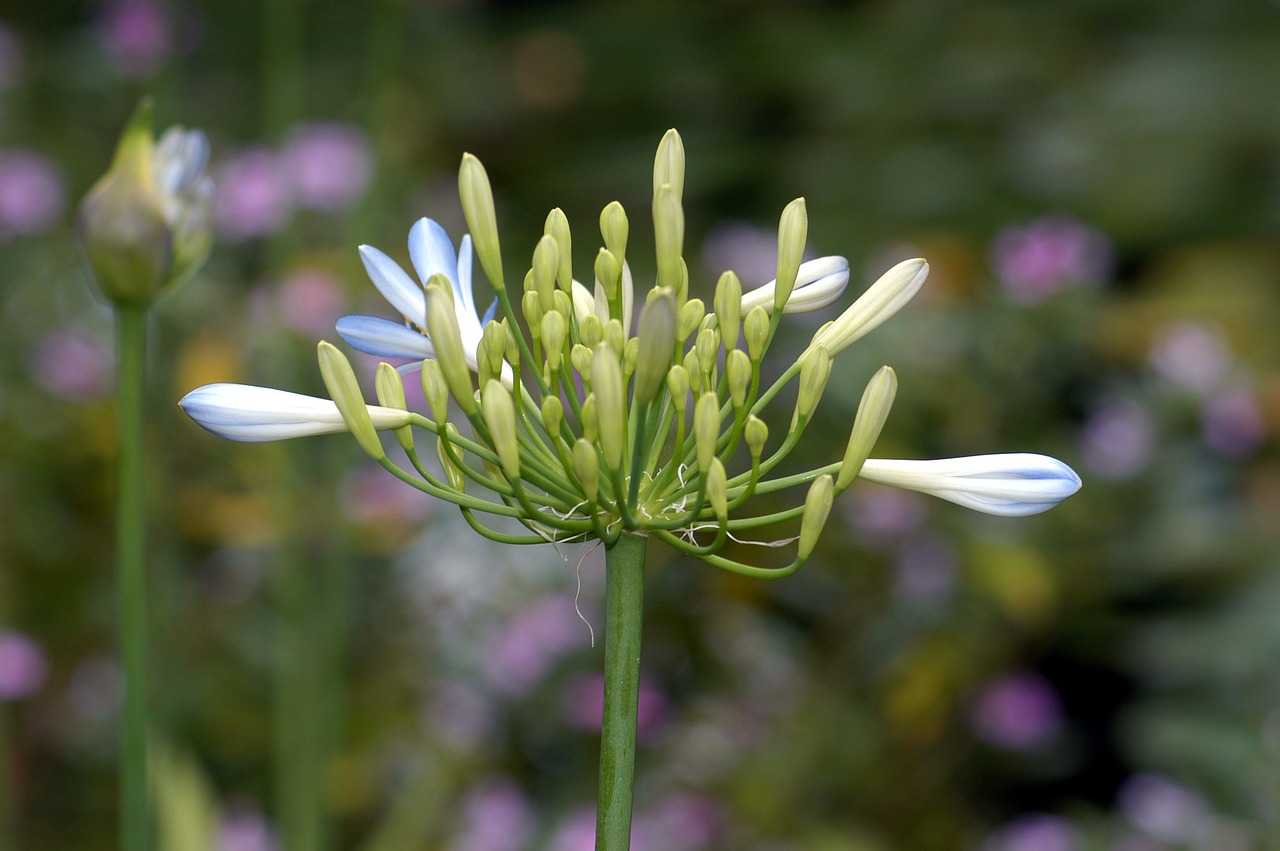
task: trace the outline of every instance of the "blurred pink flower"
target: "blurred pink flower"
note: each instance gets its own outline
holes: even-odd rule
[[[1045,814],[1029,814],[1012,821],[994,833],[980,845],[980,851],[1078,851],[1081,847],[1077,831],[1070,823],[1058,817]]]
[[[957,570],[957,558],[954,548],[942,537],[934,535],[909,540],[901,548],[896,563],[895,587],[900,599],[923,603],[936,603],[945,600],[950,594],[955,585]]]
[[[72,402],[85,402],[104,397],[112,388],[114,356],[109,346],[88,338],[81,332],[66,330],[52,333],[38,342],[31,360],[31,370],[37,383],[51,393]]]
[[[127,76],[138,78],[148,77],[160,70],[171,54],[173,47],[173,31],[172,22],[165,6],[156,0],[110,0],[102,8],[97,21],[98,36],[110,60]]]
[[[371,464],[357,468],[345,477],[340,488],[340,499],[345,514],[356,522],[370,524],[385,522],[399,525],[415,523],[429,517],[436,502],[427,498],[419,491],[385,474],[381,467]]]
[[[11,701],[26,697],[38,690],[48,675],[48,660],[43,650],[32,638],[13,630],[0,630],[0,700]]]
[[[1212,816],[1206,801],[1202,796],[1164,776],[1148,773],[1141,773],[1128,778],[1121,787],[1117,796],[1117,806],[1129,823],[1151,836],[1166,842],[1187,843],[1201,839],[1212,830]]]
[[[1119,399],[1104,403],[1084,422],[1079,437],[1079,450],[1084,465],[1093,473],[1102,478],[1120,480],[1132,477],[1143,470],[1150,461],[1155,447],[1156,435],[1155,425],[1147,411],[1136,402],[1126,399]]]
[[[370,184],[373,166],[370,146],[362,131],[352,126],[334,123],[310,123],[296,126],[286,141],[281,156],[283,166],[291,184],[296,202],[301,207],[330,212],[345,209],[360,197]]]
[[[490,682],[503,692],[512,695],[524,694],[536,685],[565,653],[588,644],[590,640],[590,631],[580,618],[575,608],[573,598],[564,594],[551,594],[535,600],[489,636],[484,657],[486,674]]]
[[[257,810],[240,809],[222,813],[219,820],[215,847],[216,851],[276,851],[278,844],[272,827],[267,817]]]
[[[488,779],[471,790],[462,804],[462,832],[448,847],[450,851],[522,851],[527,847],[536,826],[536,818],[532,807],[522,790],[508,778]]]
[[[1186,389],[1202,393],[1210,392],[1224,377],[1230,369],[1232,358],[1227,344],[1220,330],[1200,322],[1184,321],[1162,329],[1151,346],[1149,359],[1154,369],[1164,378]]]
[[[713,845],[721,830],[722,814],[714,799],[691,793],[676,793],[661,800],[653,808],[640,813],[641,829],[637,832],[646,837],[655,851],[700,851]]]
[[[276,294],[278,312],[283,324],[302,335],[310,337],[323,337],[331,333],[338,318],[346,311],[346,298],[340,281],[327,270],[307,267],[290,271],[279,284]]]
[[[926,510],[925,497],[918,493],[897,488],[873,485],[855,489],[851,499],[843,502],[845,514],[861,539],[868,543],[885,544],[900,540],[918,529],[924,521]]]
[[[573,680],[566,686],[562,703],[565,715],[569,722],[583,729],[592,730],[600,729],[602,721],[604,693],[604,678],[599,675],[586,675]],[[639,688],[637,718],[638,737],[641,741],[650,740],[666,719],[668,711],[668,701],[665,695],[642,677]]]
[[[565,818],[554,833],[548,846],[549,851],[595,851],[595,841],[596,815],[594,809],[584,809],[576,810]],[[635,845],[635,827],[633,822],[632,837],[633,851],[641,851]]]
[[[16,149],[0,152],[0,243],[16,236],[43,232],[58,223],[65,206],[65,185],[60,171],[45,157],[32,151]]]
[[[1024,304],[1037,304],[1067,285],[1100,283],[1110,274],[1112,263],[1112,250],[1109,242],[1103,234],[1071,218],[1063,216],[1047,216],[1022,225],[1007,227],[997,234],[992,246],[992,265],[1010,300]]]
[[[1202,414],[1202,428],[1205,441],[1210,448],[1222,455],[1233,458],[1246,457],[1259,449],[1266,436],[1266,422],[1261,409],[1253,393],[1246,389],[1237,388],[1214,393],[1205,399]]]
[[[21,73],[24,56],[24,52],[22,44],[16,33],[4,23],[0,21],[0,92],[6,90],[16,82]]]
[[[266,146],[254,146],[223,162],[215,172],[214,221],[222,238],[235,241],[273,233],[286,224],[292,211],[292,200],[290,190],[277,155]]]
[[[740,220],[725,220],[715,224],[709,229],[703,242],[702,263],[713,279],[728,269],[736,272],[742,281],[744,290],[749,290],[773,279],[776,275],[778,238],[775,230]]]
[[[1002,677],[986,684],[976,698],[971,709],[970,720],[974,733],[990,744],[1010,750],[1021,751],[1037,750],[1053,742],[1062,732],[1064,725],[1064,714],[1056,691],[1046,679],[1034,673],[1021,673]]]

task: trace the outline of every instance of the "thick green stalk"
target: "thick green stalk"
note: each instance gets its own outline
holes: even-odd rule
[[[602,731],[596,842],[596,851],[628,851],[630,842],[635,766],[643,597],[643,575],[647,536],[628,532],[622,534],[606,552],[606,614],[604,704]]]
[[[144,474],[145,362],[147,308],[140,306],[119,306],[117,313],[118,345],[117,379],[118,409],[118,473],[117,542],[120,643],[125,682],[124,702],[120,732],[120,846],[123,851],[145,851],[148,847],[149,819],[146,740],[148,719]]]

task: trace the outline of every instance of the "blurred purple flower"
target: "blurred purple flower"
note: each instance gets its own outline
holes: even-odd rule
[[[566,686],[562,705],[567,721],[585,730],[597,730],[601,727],[603,708],[604,680],[601,675],[586,675],[573,680]],[[642,677],[639,688],[637,718],[638,737],[642,741],[650,740],[666,718],[668,709],[668,700],[662,692],[655,688]]]
[[[256,810],[242,809],[225,812],[220,815],[215,844],[216,851],[276,851],[278,844],[270,822],[262,813]]]
[[[495,711],[491,700],[471,682],[454,680],[436,686],[435,693],[424,714],[425,727],[434,735],[463,746],[474,746],[481,745],[492,736],[495,725]]]
[[[1141,773],[1128,778],[1121,787],[1117,796],[1117,804],[1120,811],[1133,826],[1162,841],[1177,843],[1191,842],[1203,837],[1213,829],[1212,815],[1204,798],[1197,793],[1159,774]]]
[[[1257,451],[1266,437],[1266,422],[1254,394],[1246,389],[1239,388],[1211,394],[1205,401],[1202,413],[1202,428],[1205,441],[1210,448],[1222,455],[1233,458],[1245,457]]]
[[[149,77],[161,69],[173,50],[173,31],[172,22],[164,5],[156,0],[110,0],[102,7],[96,26],[99,38],[108,57],[124,75],[137,78]]]
[[[907,541],[900,550],[896,563],[895,587],[899,599],[925,603],[937,603],[946,599],[954,587],[957,570],[957,557],[954,549],[949,542],[938,536],[927,536]]]
[[[451,851],[520,851],[527,847],[536,826],[536,818],[532,807],[522,790],[510,779],[498,778],[484,782],[468,794],[462,805],[463,828],[459,836],[448,846]]]
[[[1155,425],[1146,410],[1136,402],[1126,399],[1115,399],[1102,404],[1083,424],[1079,437],[1079,450],[1084,465],[1098,477],[1116,480],[1130,478],[1143,470],[1151,460],[1156,440]]]
[[[554,833],[548,846],[549,851],[595,851],[596,814],[594,810],[584,808],[569,814],[561,823]],[[632,836],[633,851],[641,851],[634,845],[636,830],[633,822]]]
[[[333,123],[309,123],[297,126],[286,141],[281,156],[285,170],[289,177],[297,204],[301,207],[329,212],[342,210],[351,205],[368,187],[372,174],[372,158],[369,142],[360,130],[351,126]]]
[[[308,267],[291,271],[279,284],[276,294],[278,311],[283,324],[302,335],[310,337],[323,337],[333,328],[336,321],[346,310],[346,298],[340,281],[327,270]]]
[[[976,698],[971,709],[970,718],[974,733],[990,744],[1010,750],[1021,751],[1037,750],[1053,742],[1062,732],[1064,725],[1063,710],[1056,691],[1046,679],[1034,673],[1020,673],[1001,677],[986,684]]]
[[[48,660],[42,648],[28,636],[13,630],[0,630],[0,700],[11,701],[26,697],[38,690],[48,675]]]
[[[15,149],[0,152],[0,242],[22,235],[37,233],[47,230],[59,221],[65,206],[65,187],[61,173],[48,159],[32,151]]]
[[[24,52],[22,44],[16,33],[4,23],[0,21],[0,92],[6,90],[16,82],[21,72],[24,56]]]
[[[370,464],[355,469],[345,477],[340,488],[340,499],[345,514],[357,523],[370,524],[386,523],[401,525],[418,522],[431,515],[435,502],[424,497],[422,493],[387,475],[381,467]]]
[[[281,228],[287,221],[292,211],[292,201],[289,187],[276,154],[265,146],[254,146],[223,162],[214,174],[214,182],[218,189],[214,199],[214,221],[222,237],[234,241],[269,234]]]
[[[860,537],[871,543],[884,544],[900,540],[920,528],[925,518],[926,504],[924,496],[918,493],[897,488],[877,486],[869,486],[855,491],[854,499],[844,502],[846,515]]]
[[[1063,287],[1072,284],[1094,284],[1102,282],[1110,274],[1112,263],[1112,250],[1109,242],[1103,234],[1071,218],[1063,216],[1047,216],[1022,225],[1007,227],[997,234],[992,246],[992,264],[1009,299],[1027,305],[1039,303]]]
[[[82,332],[67,330],[52,333],[38,342],[31,360],[31,369],[36,382],[50,393],[72,402],[86,402],[101,398],[109,392],[113,384],[113,354],[110,348],[99,341],[87,338]]]
[[[1207,393],[1219,384],[1230,368],[1232,358],[1227,344],[1220,330],[1199,322],[1184,321],[1165,328],[1157,336],[1150,349],[1149,360],[1153,367],[1160,375],[1178,386],[1201,393]]]
[[[734,270],[742,280],[744,290],[749,290],[773,279],[776,275],[778,238],[775,231],[748,222],[737,220],[726,220],[714,224],[708,231],[703,241],[702,258],[703,265],[714,278],[727,270]]]
[[[509,695],[525,694],[542,679],[565,653],[590,643],[590,631],[580,618],[570,595],[550,594],[536,600],[518,613],[488,638],[484,660],[487,678],[500,690]]]
[[[721,830],[722,815],[715,801],[707,797],[690,793],[676,793],[665,798],[650,810],[640,813],[641,828],[638,833],[647,838],[653,851],[700,851],[711,846],[716,840]]]
[[[981,844],[980,851],[1077,851],[1081,847],[1076,829],[1068,822],[1058,817],[1046,814],[1029,814],[1012,821],[995,832]]]

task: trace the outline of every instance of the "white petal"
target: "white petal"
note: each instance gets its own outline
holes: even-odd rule
[[[469,234],[464,234],[460,242],[457,260],[457,286],[470,310],[474,313],[476,309],[474,299],[472,271],[473,267],[473,255],[472,240]]]
[[[796,283],[784,308],[784,313],[796,313],[816,310],[834,303],[842,294],[849,280],[849,265],[847,259],[841,256],[831,255],[802,263],[798,270]],[[777,279],[743,294],[742,309],[743,315],[757,305],[772,310]]]
[[[919,461],[876,459],[867,459],[858,477],[874,482],[927,493],[985,513],[1007,516],[1023,516],[1047,510],[1078,491],[1081,486],[1080,478],[1070,467],[1054,458],[1035,454],[1012,453]]]
[[[816,334],[810,346],[822,345],[833,356],[892,316],[912,298],[924,283],[929,269],[928,263],[920,258],[900,262],[885,273],[831,324]]]
[[[413,281],[395,261],[378,249],[367,245],[362,245],[359,249],[360,257],[371,280],[386,300],[404,316],[419,325],[425,325],[426,306],[425,297],[421,285]]]
[[[597,293],[603,301],[605,316],[600,316],[597,312],[600,304],[587,288],[577,280],[573,280],[571,289],[573,310],[577,322],[580,326],[587,316],[595,314],[601,320],[602,324],[607,324],[607,300],[604,296],[602,284],[596,283]]]
[[[380,357],[409,358],[421,359],[434,356],[434,349],[428,336],[403,324],[376,317],[349,315],[340,318],[336,324],[336,330],[349,345],[360,351]]]
[[[330,400],[269,388],[238,384],[223,383],[203,386],[187,394],[179,403],[185,412],[210,432],[227,439],[246,442],[259,442],[346,431],[346,426],[336,405]],[[375,406],[367,406],[375,427],[382,429],[399,427],[407,423],[407,412]]]

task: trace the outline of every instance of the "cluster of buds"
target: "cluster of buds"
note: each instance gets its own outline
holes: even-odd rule
[[[329,343],[319,343],[320,368],[332,401],[237,385],[213,385],[191,392],[181,404],[202,425],[231,440],[264,440],[341,430],[351,431],[365,451],[401,480],[459,506],[471,527],[492,540],[513,544],[598,539],[610,546],[624,533],[650,535],[720,568],[752,576],[786,576],[810,557],[835,497],[858,477],[924,491],[992,514],[1030,514],[1051,507],[1080,487],[1074,472],[1053,458],[1017,454],[922,462],[868,460],[894,399],[897,378],[888,366],[875,373],[866,386],[842,460],[804,473],[776,476],[772,472],[801,440],[827,385],[835,356],[902,308],[920,288],[929,269],[923,260],[908,260],[890,269],[836,319],[820,328],[800,357],[767,385],[761,367],[785,313],[825,307],[839,298],[850,279],[848,262],[837,256],[802,262],[808,221],[803,198],[788,204],[780,219],[776,280],[747,292],[732,270],[720,276],[710,305],[689,295],[689,270],[683,257],[685,151],[674,129],[663,138],[655,160],[653,194],[656,268],[655,285],[637,298],[627,257],[629,218],[617,201],[603,208],[591,289],[573,278],[571,231],[563,211],[551,210],[517,299],[505,278],[490,183],[478,159],[464,155],[458,183],[469,232],[456,252],[440,225],[424,218],[411,232],[409,249],[420,284],[385,254],[365,245],[360,252],[373,283],[405,317],[404,323],[363,316],[343,317],[337,330],[361,351],[419,361],[429,416],[407,410],[402,371],[382,362],[376,375],[377,406],[367,405],[346,356]],[[728,559],[720,551],[737,533],[799,517],[796,557],[783,568],[762,568]],[[740,511],[751,496],[807,485],[804,504],[780,512],[742,517]],[[774,437],[760,414],[781,390],[795,382],[795,405],[786,435]],[[476,311],[471,285],[472,243],[497,298],[484,317]],[[434,434],[438,470],[421,461],[415,431]],[[390,429],[413,471],[391,461],[377,431]],[[484,514],[515,520],[533,534],[488,526]],[[728,464],[743,457],[742,470],[730,473]]]

